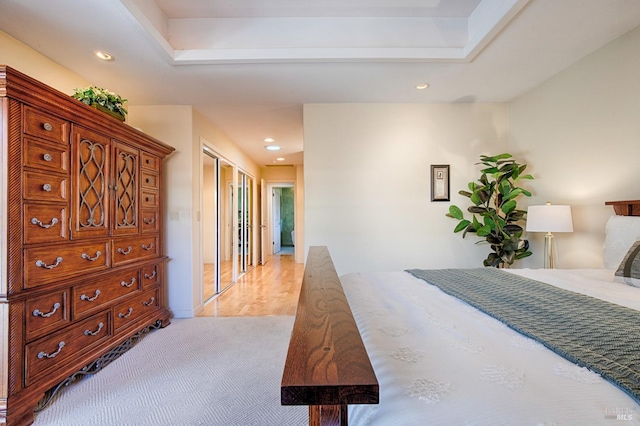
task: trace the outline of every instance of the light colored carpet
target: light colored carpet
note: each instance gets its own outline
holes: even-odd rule
[[[280,406],[280,384],[293,321],[292,315],[271,317],[237,317],[174,319],[169,327],[150,333],[129,351],[101,371],[70,386],[48,407],[36,416],[35,426],[62,425],[66,426],[163,425],[300,425],[308,423],[308,408],[303,406]]]

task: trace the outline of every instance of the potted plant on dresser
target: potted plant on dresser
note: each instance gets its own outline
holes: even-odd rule
[[[93,86],[89,86],[85,88],[75,88],[72,97],[82,102],[114,117],[121,121],[125,121],[125,115],[128,113],[123,104],[128,101],[119,95],[106,89]]]

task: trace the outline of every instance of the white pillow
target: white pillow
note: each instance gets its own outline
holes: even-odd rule
[[[640,239],[640,216],[620,216],[616,215],[610,217],[606,224],[605,233],[605,240],[603,249],[604,265],[604,269],[609,269],[616,270],[619,266],[633,243]]]

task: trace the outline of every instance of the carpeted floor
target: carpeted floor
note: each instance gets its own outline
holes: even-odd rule
[[[308,409],[304,406],[280,406],[280,383],[293,321],[291,316],[271,317],[237,317],[174,319],[169,327],[150,333],[128,352],[101,371],[66,388],[52,404],[36,416],[35,426],[62,425],[66,426],[165,425],[300,425],[308,423]]]

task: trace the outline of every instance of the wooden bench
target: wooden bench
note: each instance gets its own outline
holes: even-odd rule
[[[281,384],[281,405],[309,405],[309,425],[348,425],[347,405],[352,404],[377,404],[379,400],[379,385],[328,250],[326,247],[311,247],[308,254],[298,305]]]

